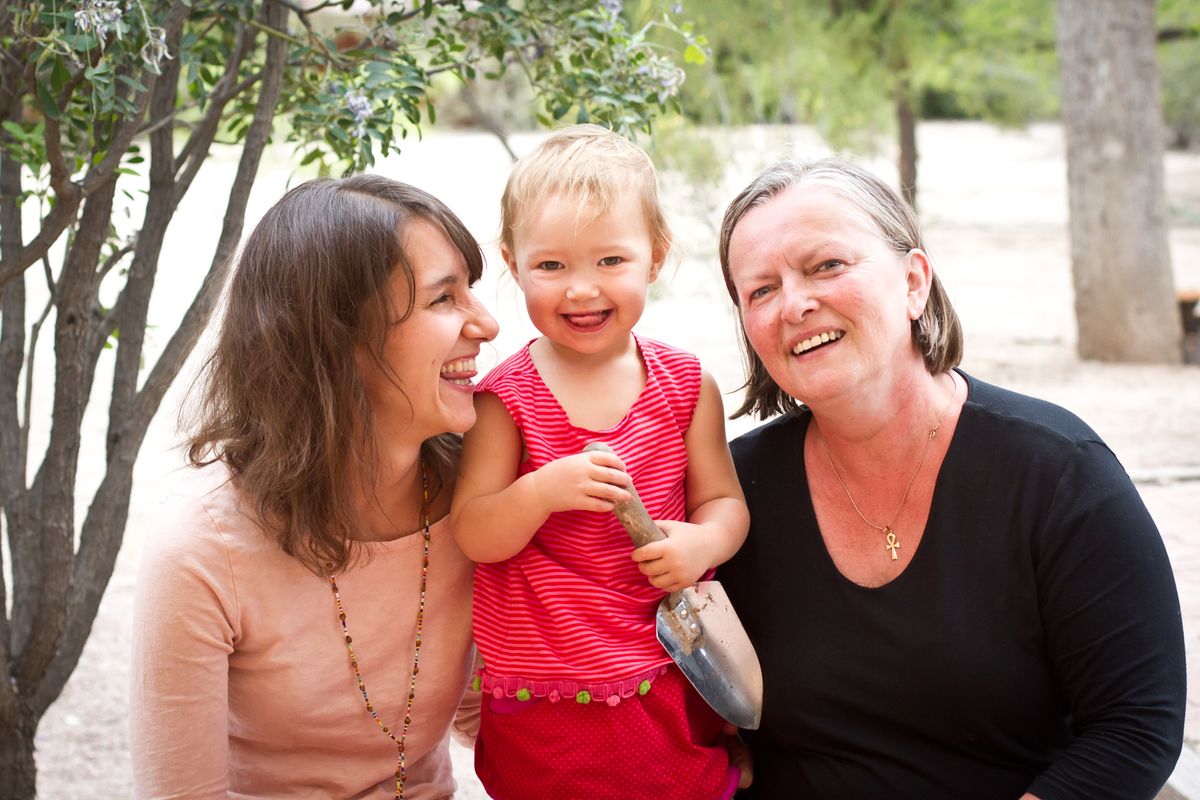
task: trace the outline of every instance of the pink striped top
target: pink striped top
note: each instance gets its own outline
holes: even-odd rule
[[[634,694],[638,685],[670,661],[655,636],[653,614],[664,593],[650,585],[629,557],[634,545],[613,514],[583,511],[553,513],[521,552],[504,562],[477,565],[474,595],[474,625],[476,640],[484,659],[483,688],[497,697],[514,695],[519,689],[554,700],[586,689],[596,701]],[[623,419],[609,430],[595,431],[574,426],[539,374],[526,347],[492,370],[478,388],[499,396],[521,432],[529,457],[519,466],[522,475],[563,456],[575,454],[592,441],[605,441],[621,458],[652,518],[683,520],[686,514],[684,489],[687,455],[684,439],[699,395],[701,371],[696,356],[649,339],[635,337],[646,370],[646,386]]]

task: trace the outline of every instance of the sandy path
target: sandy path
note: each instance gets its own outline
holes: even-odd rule
[[[1082,363],[1073,356],[1073,318],[1066,229],[1065,171],[1061,135],[1056,126],[1042,125],[1014,133],[972,123],[936,124],[920,127],[922,202],[930,250],[963,319],[967,337],[966,369],[979,377],[1055,401],[1077,412],[1104,436],[1136,479],[1166,539],[1180,585],[1192,675],[1200,677],[1200,543],[1195,537],[1200,511],[1200,367],[1135,367]],[[126,710],[132,594],[142,536],[165,475],[181,463],[170,449],[179,387],[175,387],[151,429],[138,465],[126,542],[77,671],[43,721],[37,739],[42,798],[128,797],[131,791]],[[820,154],[820,145],[806,130],[755,129],[728,135],[730,151],[740,154],[726,185],[708,191],[709,201],[672,201],[678,238],[688,252],[670,284],[657,287],[640,330],[697,352],[726,391],[740,385],[741,371],[733,324],[714,256],[713,235],[724,202],[769,159],[793,149],[800,155]],[[483,240],[495,237],[497,204],[509,163],[501,148],[486,135],[435,133],[379,167],[380,172],[426,187],[447,201]],[[193,254],[208,252],[219,225],[213,210],[226,193],[236,163],[228,152],[212,159],[167,239],[152,316],[165,330],[156,336],[159,347],[190,297],[204,267]],[[1200,289],[1200,155],[1171,154],[1167,166],[1174,227],[1171,234],[1177,285]],[[504,328],[492,351],[492,363],[533,336],[510,282],[499,278],[495,254],[480,292]],[[287,153],[276,152],[265,166],[251,201],[250,218],[255,219],[288,185]],[[86,425],[91,442],[101,442],[103,417],[95,411],[106,403],[107,383],[102,375]],[[464,798],[484,797],[470,770],[470,753],[456,752]],[[98,484],[102,465],[84,443],[83,485]],[[1191,742],[1200,738],[1200,715],[1189,713],[1187,732]],[[886,161],[870,164],[884,175],[895,174]],[[740,420],[728,426],[732,435],[751,425]],[[1193,477],[1185,482],[1170,479],[1173,474]],[[44,409],[47,397],[34,399]]]

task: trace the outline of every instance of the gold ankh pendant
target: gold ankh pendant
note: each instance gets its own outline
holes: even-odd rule
[[[900,546],[897,536],[889,526],[885,526],[884,531],[886,538],[885,550],[890,550],[891,554],[891,560],[899,560],[896,551]]]

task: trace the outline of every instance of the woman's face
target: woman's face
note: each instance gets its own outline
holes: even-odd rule
[[[413,270],[415,294],[411,313],[401,322],[389,323],[383,353],[390,375],[382,369],[369,354],[360,354],[359,366],[380,432],[389,437],[398,437],[417,442],[445,432],[465,433],[475,422],[473,378],[477,375],[475,362],[481,343],[493,339],[499,330],[496,321],[478,301],[469,287],[466,261],[437,225],[418,217],[407,222],[403,249]],[[409,289],[402,271],[396,268],[388,284],[391,306],[397,318],[409,306]]]
[[[874,222],[851,202],[825,186],[800,184],[784,191],[742,216],[730,239],[728,261],[747,338],[773,379],[786,393],[810,405],[860,389],[887,391],[895,370],[912,366],[912,358],[921,359],[912,342],[910,322],[922,313],[931,276],[927,259],[919,249],[900,255],[883,240]]]

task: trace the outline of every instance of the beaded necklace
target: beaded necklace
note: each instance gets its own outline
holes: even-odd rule
[[[403,800],[407,775],[406,766],[405,742],[412,720],[412,714],[422,641],[422,629],[426,599],[430,544],[429,493],[427,473],[422,461],[421,467],[422,496],[421,520],[423,528],[423,558],[421,571],[419,603],[416,622],[414,657],[402,729],[398,739],[393,730],[382,720],[370,701],[365,683],[360,671],[348,629],[347,618],[335,577],[331,576],[330,581],[352,669],[367,710],[381,730],[396,745],[397,757],[395,799]]]

